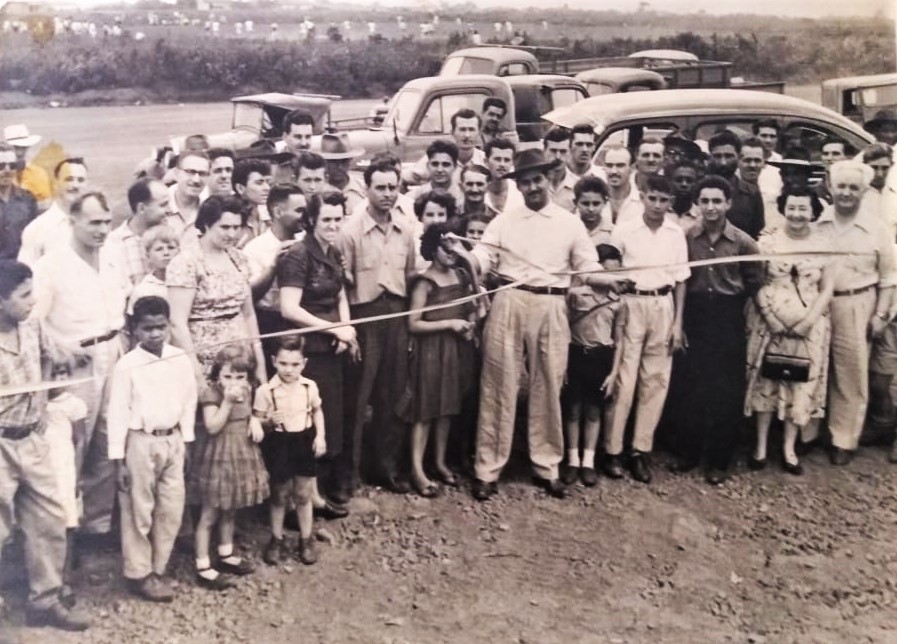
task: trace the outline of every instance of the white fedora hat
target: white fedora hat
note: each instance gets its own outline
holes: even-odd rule
[[[42,138],[38,135],[31,135],[28,130],[26,124],[15,124],[4,127],[4,140],[9,144],[16,147],[30,147],[38,143]]]

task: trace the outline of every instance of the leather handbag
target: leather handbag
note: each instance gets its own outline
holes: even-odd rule
[[[768,352],[763,357],[760,372],[762,377],[771,380],[794,382],[808,382],[809,380],[811,362],[809,358],[793,355]]]

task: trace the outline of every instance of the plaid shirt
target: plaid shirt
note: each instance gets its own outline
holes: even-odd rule
[[[0,387],[16,387],[32,384],[40,384],[42,380],[42,360],[59,354],[60,347],[47,336],[37,320],[31,319],[19,323],[17,330],[19,343],[17,348],[12,337],[0,335]],[[47,391],[41,391],[12,395],[0,395],[0,427],[23,427],[41,421],[47,402]]]

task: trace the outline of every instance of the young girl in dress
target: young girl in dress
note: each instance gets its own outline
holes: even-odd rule
[[[258,444],[265,437],[261,424],[252,415],[252,384],[256,366],[253,355],[240,345],[229,345],[218,352],[210,373],[211,384],[200,396],[204,423],[208,438],[199,458],[197,485],[202,507],[195,535],[197,578],[199,585],[212,590],[222,590],[232,585],[225,573],[242,576],[253,572],[254,568],[249,561],[236,555],[233,548],[235,510],[262,503],[269,495],[268,477]],[[217,565],[212,567],[209,550],[211,531],[217,522],[219,539]]]
[[[436,427],[435,467],[438,478],[447,485],[458,486],[457,476],[446,466],[445,455],[452,418],[460,413],[465,396],[473,383],[474,363],[474,337],[476,326],[476,306],[472,301],[425,313],[412,313],[409,318],[409,328],[413,337],[408,388],[397,410],[404,419],[413,423],[411,477],[416,490],[422,497],[435,497],[439,492],[439,486],[427,478],[422,463],[431,427]],[[457,268],[457,258],[452,248],[460,242],[445,237],[452,229],[450,224],[439,223],[429,226],[421,238],[421,254],[432,265],[411,284],[411,310],[448,302],[475,293],[475,287],[468,274]]]

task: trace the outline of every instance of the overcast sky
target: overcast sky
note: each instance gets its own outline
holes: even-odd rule
[[[897,10],[897,0],[654,0],[649,4],[654,10],[688,13],[702,10],[714,14],[739,13],[754,13],[776,15],[820,17],[829,15],[840,16],[867,16],[884,15],[893,19]],[[556,7],[568,6],[586,9],[612,9],[622,11],[634,11],[640,5],[638,0],[474,0],[478,6],[511,6],[518,8],[529,6]],[[374,4],[403,6],[438,7],[443,3],[437,0],[347,0],[353,4],[368,5]],[[49,0],[48,4],[60,3],[87,7],[108,3],[101,0]],[[462,4],[458,1],[448,0],[447,4]],[[1,7],[6,0],[0,0]]]

